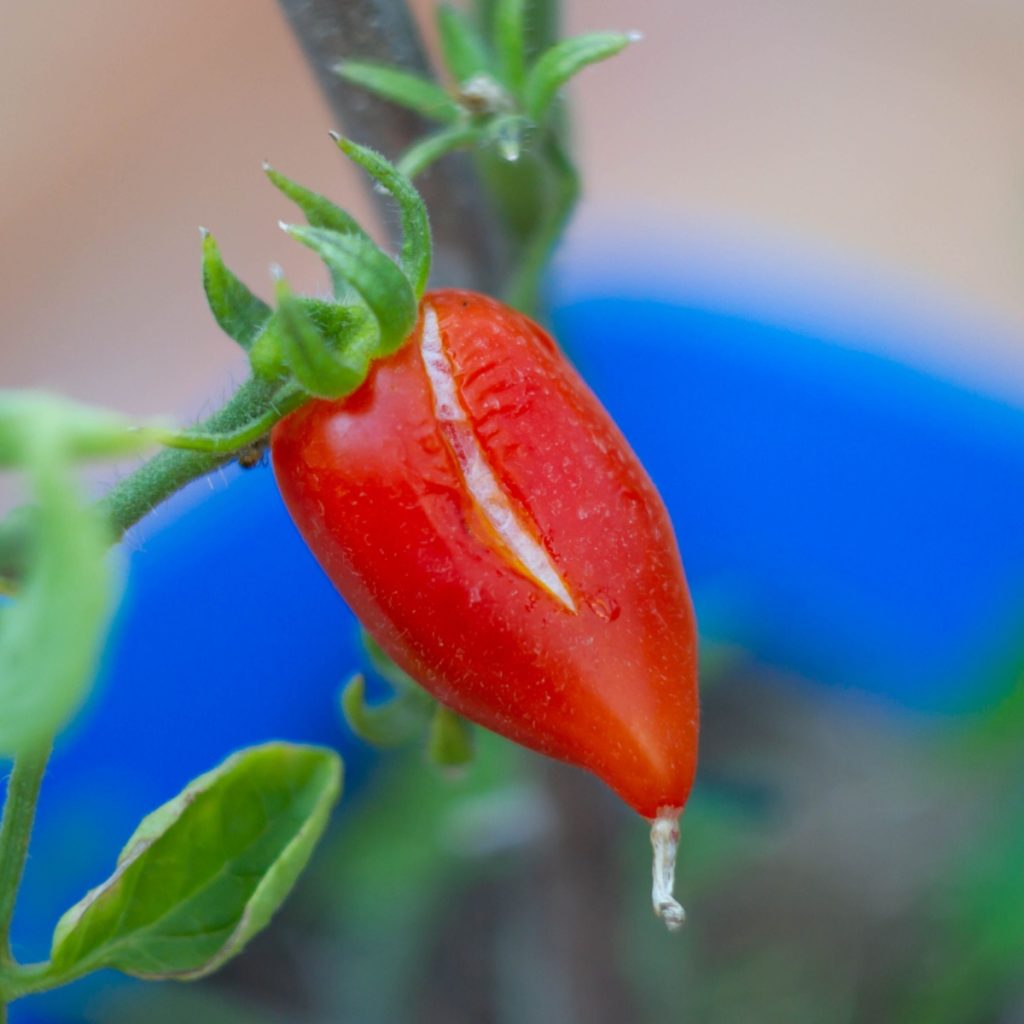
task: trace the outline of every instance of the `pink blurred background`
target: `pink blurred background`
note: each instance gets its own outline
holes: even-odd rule
[[[617,60],[586,72],[574,88],[580,156],[586,175],[586,199],[567,245],[583,249],[612,230],[658,225],[662,238],[720,236],[827,260],[907,286],[921,301],[964,306],[998,326],[983,344],[967,336],[955,350],[902,353],[920,364],[948,367],[984,386],[1024,396],[1024,138],[1020,116],[1024,85],[1024,6],[1015,0],[777,1],[569,2],[565,5],[570,29],[639,28],[645,40]],[[314,262],[280,235],[275,223],[289,208],[262,179],[261,158],[369,216],[362,193],[325,135],[334,125],[273,0],[179,0],[172,4],[140,4],[130,0],[38,0],[6,7],[0,50],[0,228],[4,241],[0,277],[2,385],[51,388],[136,413],[191,414],[214,402],[244,367],[206,313],[198,279],[198,224],[214,230],[228,259],[249,282],[267,291],[269,264],[281,261],[298,285],[319,286]]]

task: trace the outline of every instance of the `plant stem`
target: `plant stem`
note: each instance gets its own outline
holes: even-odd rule
[[[8,784],[0,832],[0,970],[12,966],[9,932],[17,895],[26,859],[41,783],[50,754],[51,746],[50,742],[16,757]],[[0,1003],[6,997],[0,990]]]
[[[540,300],[541,281],[552,253],[561,236],[578,200],[580,189],[578,174],[560,142],[553,137],[546,146],[549,170],[553,180],[553,192],[550,209],[535,229],[522,254],[516,271],[507,288],[506,298],[511,305],[531,316],[537,316]]]
[[[56,971],[50,961],[23,965],[12,964],[5,973],[0,973],[0,1010],[4,1010],[6,1005],[25,996],[51,990],[70,983],[89,973],[88,969],[63,973]],[[5,1019],[0,1013],[0,1024],[4,1024]]]
[[[281,7],[306,56],[333,115],[356,140],[396,159],[429,132],[431,126],[422,118],[345,81],[333,69],[340,62],[348,59],[376,62],[431,78],[431,71],[413,18],[401,0],[278,0]],[[434,243],[433,280],[434,286],[456,286],[499,294],[509,266],[508,246],[470,160],[460,154],[441,161],[416,183],[430,212]],[[392,234],[393,247],[398,247],[397,228],[388,208],[389,199],[376,192],[371,194]]]
[[[230,461],[234,452],[219,451],[165,450],[149,460],[111,489],[96,506],[109,521],[116,540],[160,503],[189,483]],[[196,427],[198,432],[213,434],[232,432],[265,415],[267,411],[276,408],[275,398],[278,386],[258,378],[249,378],[235,393],[224,406]]]
[[[163,451],[147,461],[113,487],[97,504],[97,508],[110,524],[112,542],[119,540],[125,532],[158,505],[190,482],[231,461],[237,449],[227,450],[213,445],[218,450],[206,451],[179,449]],[[215,435],[234,435],[251,440],[243,430],[257,420],[267,428],[291,406],[286,393],[277,384],[250,377],[223,406],[195,428],[197,432]],[[0,580],[17,581],[23,577],[30,553],[33,533],[33,509],[27,507],[16,510],[0,524]]]
[[[530,62],[540,53],[556,42],[560,36],[561,8],[560,0],[525,0],[524,5],[525,50],[524,57]],[[497,0],[475,0],[473,5],[478,23],[482,26],[488,38],[492,37],[497,11]]]

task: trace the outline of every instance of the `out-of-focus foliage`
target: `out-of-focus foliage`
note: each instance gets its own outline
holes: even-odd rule
[[[734,657],[707,693],[701,783],[684,817],[679,884],[690,919],[678,938],[666,938],[647,906],[649,851],[643,824],[608,802],[597,784],[539,761],[484,733],[469,772],[453,782],[410,763],[423,753],[392,756],[305,881],[280,927],[254,946],[252,956],[285,968],[286,989],[262,988],[256,971],[228,973],[209,983],[210,1003],[189,1004],[193,1021],[262,1021],[270,1005],[276,1020],[358,1020],[362,1023],[610,1020],[625,1011],[639,1024],[698,1020],[705,1024],[852,1024],[862,1022],[965,1024],[1006,1019],[1020,1003],[1024,974],[1024,807],[1018,789],[1024,757],[1024,722],[1010,710],[970,719],[925,719],[773,677]],[[551,865],[572,854],[573,804],[595,800],[602,831],[583,838],[573,872],[587,893],[585,922],[565,919],[567,877]],[[582,957],[575,925],[609,940],[603,959]],[[115,1019],[161,1019],[151,996]],[[567,780],[572,796],[558,795]]]
[[[26,577],[18,589],[18,599],[0,609],[0,757],[11,756],[50,740],[81,703],[91,682],[106,634],[106,625],[119,593],[121,576],[107,554],[110,540],[108,527],[80,492],[75,479],[75,465],[79,460],[114,457],[135,453],[153,444],[156,428],[139,426],[119,415],[46,394],[29,392],[0,392],[0,468],[20,468],[28,478],[32,500],[37,508]]]

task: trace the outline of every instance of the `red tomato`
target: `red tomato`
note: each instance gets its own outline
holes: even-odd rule
[[[546,333],[525,317],[489,298],[457,290],[425,295],[411,342],[375,366],[359,391],[341,401],[313,401],[281,421],[271,436],[273,463],[280,489],[300,532],[353,611],[392,659],[437,698],[464,716],[531,749],[588,768],[646,818],[677,818],[689,794],[695,772],[698,720],[695,623],[671,522],[655,488],[612,420]]]

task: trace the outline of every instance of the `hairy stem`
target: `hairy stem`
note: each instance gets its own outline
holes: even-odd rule
[[[97,505],[108,520],[117,539],[158,505],[193,480],[206,474],[231,460],[234,451],[215,451],[165,450],[149,460],[111,489]],[[224,405],[196,428],[197,432],[213,434],[233,432],[275,410],[278,386],[258,378],[249,378]]]
[[[194,432],[207,435],[227,435],[237,441],[237,445],[226,450],[222,444],[209,444],[206,451],[179,449],[164,450],[144,463],[113,487],[96,505],[109,524],[112,540],[116,541],[159,504],[192,481],[231,461],[237,451],[252,440],[248,427],[258,421],[266,432],[279,417],[295,406],[290,394],[281,385],[250,377],[219,410],[197,425]],[[16,582],[23,577],[30,555],[33,533],[33,508],[26,507],[13,511],[0,525],[0,584],[9,581],[11,585],[0,589],[16,590]],[[179,443],[187,443],[187,434],[179,437]]]
[[[18,756],[9,780],[0,831],[0,972],[13,964],[9,935],[16,899],[26,859],[41,783],[50,754],[51,744],[47,744]],[[6,999],[4,989],[0,987],[0,1004]],[[0,974],[0,986],[4,983]]]
[[[27,995],[35,994],[51,990],[73,982],[88,973],[88,969],[76,971],[72,970],[64,973],[58,972],[50,961],[25,965],[12,964],[4,971],[0,971],[0,1024],[6,1024],[6,1005]]]

